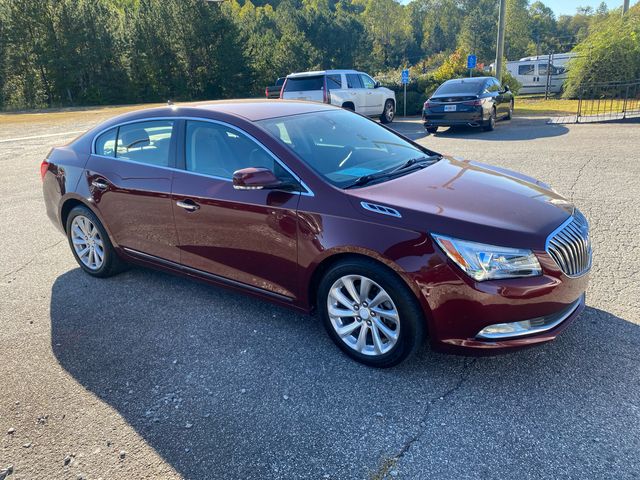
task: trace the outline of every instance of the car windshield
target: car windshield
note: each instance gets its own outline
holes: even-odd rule
[[[447,82],[441,85],[436,91],[434,95],[464,94],[478,94],[481,90],[481,88],[484,84],[484,82],[472,81],[454,81],[450,82]]]
[[[428,156],[430,152],[418,148],[375,122],[345,110],[327,111],[261,120],[258,123],[280,141],[290,148],[312,168],[333,185],[343,188],[353,184],[354,180],[364,176],[373,175],[399,167],[411,160]]]

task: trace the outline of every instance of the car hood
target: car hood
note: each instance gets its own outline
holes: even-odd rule
[[[543,250],[547,236],[567,219],[573,212],[573,205],[545,184],[522,174],[476,162],[445,157],[436,163],[426,168],[389,181],[358,189],[349,190],[352,199],[365,215],[402,227],[449,235],[464,239],[500,245]],[[386,215],[362,208],[362,201],[395,208],[402,217]]]

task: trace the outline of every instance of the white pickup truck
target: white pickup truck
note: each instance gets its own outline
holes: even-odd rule
[[[324,71],[314,71],[291,74],[287,76],[281,91],[280,98],[284,99],[312,101],[326,103],[349,109],[366,116],[379,117],[382,123],[392,123],[395,113],[396,105],[395,94],[392,90],[382,87],[367,74],[353,70],[326,70]]]

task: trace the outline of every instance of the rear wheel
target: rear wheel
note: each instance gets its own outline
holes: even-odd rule
[[[496,119],[496,110],[494,106],[491,111],[490,117],[488,123],[483,127],[484,131],[493,131],[495,127]]]
[[[355,259],[335,265],[327,272],[320,283],[318,298],[318,310],[328,334],[341,350],[357,361],[373,367],[384,368],[396,365],[414,353],[423,342],[424,334],[424,320],[421,309],[414,294],[399,277],[385,267],[373,261],[361,259]]]
[[[506,117],[507,120],[511,120],[513,115],[514,107],[514,100],[511,100],[507,116]]]
[[[125,264],[118,256],[113,247],[106,231],[96,216],[89,208],[80,205],[73,208],[67,217],[66,230],[70,247],[76,260],[82,269],[89,274],[96,277],[108,277],[116,274],[123,270]]]
[[[427,132],[430,134],[436,134],[438,130],[438,127],[425,127]]]
[[[386,124],[392,122],[395,116],[395,106],[393,100],[389,99],[385,103],[383,112],[380,118],[381,122]]]

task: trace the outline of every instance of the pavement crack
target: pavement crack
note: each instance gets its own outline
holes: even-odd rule
[[[47,247],[39,252],[39,254],[34,256],[17,268],[5,274],[1,277],[4,279],[10,276],[17,274],[26,268],[32,263],[39,257],[40,257],[42,253],[52,249],[64,241],[65,240],[59,240],[59,241]],[[15,275],[10,281],[15,280]]]
[[[426,410],[420,421],[420,425],[424,425],[419,428],[419,430],[404,443],[395,455],[389,457],[383,461],[380,467],[370,478],[370,480],[382,480],[386,478],[391,471],[397,464],[402,457],[407,453],[414,443],[420,439],[424,433],[427,427],[426,423],[436,403],[444,400],[451,396],[461,389],[469,377],[469,369],[477,362],[477,358],[473,358],[464,362],[458,379],[452,387],[442,394],[435,396],[429,400]]]
[[[575,192],[575,188],[581,178],[584,171],[591,163],[595,158],[592,157],[585,161],[579,168],[572,185],[571,186],[569,190],[569,194],[571,195],[571,200],[573,201],[574,194]]]

